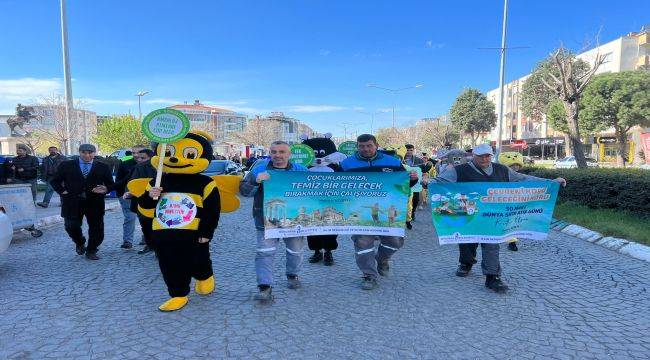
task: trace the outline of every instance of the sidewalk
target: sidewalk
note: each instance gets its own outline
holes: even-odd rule
[[[63,221],[60,215],[61,210],[59,194],[55,193],[52,197],[48,208],[43,208],[39,206],[35,206],[36,208],[37,228],[49,226]],[[119,207],[119,203],[116,198],[106,198],[106,210],[112,210]],[[43,199],[44,193],[43,191],[37,193],[37,202],[39,202]]]

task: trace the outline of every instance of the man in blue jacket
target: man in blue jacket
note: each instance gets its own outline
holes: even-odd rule
[[[264,239],[263,182],[271,178],[268,170],[283,171],[308,171],[303,165],[291,163],[289,159],[291,154],[289,146],[285,141],[276,141],[271,144],[270,151],[271,159],[251,170],[240,184],[240,191],[241,195],[249,197],[254,195],[253,214],[256,229],[257,247],[255,262],[255,266],[259,291],[255,299],[264,302],[272,300],[272,288],[274,284],[273,271],[274,258],[280,238]],[[301,284],[298,276],[302,261],[302,251],[305,240],[304,236],[283,238],[286,248],[286,273],[289,289],[301,288]]]
[[[359,268],[363,273],[362,289],[369,290],[376,288],[378,275],[387,276],[389,272],[389,259],[397,250],[403,246],[404,238],[396,236],[353,235],[356,262]],[[345,172],[383,172],[406,171],[398,158],[378,152],[378,144],[376,138],[370,134],[362,134],[357,139],[357,152],[343,161],[340,165]],[[410,172],[411,186],[417,183],[417,173]],[[375,240],[380,240],[380,245],[375,254],[374,245]]]

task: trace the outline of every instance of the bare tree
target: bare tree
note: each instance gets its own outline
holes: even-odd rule
[[[256,118],[248,121],[243,132],[237,134],[235,138],[245,144],[251,144],[261,146],[268,148],[272,142],[280,138],[278,133],[281,133],[280,124],[274,121],[269,120],[265,120],[257,116]]]
[[[584,72],[580,73],[576,71],[575,62],[575,56],[568,51],[561,45],[558,50],[551,54],[551,60],[558,73],[548,72],[548,78],[541,79],[544,85],[562,102],[566,116],[566,122],[568,130],[568,136],[573,155],[579,168],[586,168],[587,166],[580,134],[579,123],[579,109],[581,97],[583,92],[604,60],[604,57],[597,53],[593,64],[590,69]]]
[[[376,131],[376,137],[380,147],[388,147],[392,146],[403,145],[407,143],[408,136],[404,128],[389,127],[387,128],[381,128]]]

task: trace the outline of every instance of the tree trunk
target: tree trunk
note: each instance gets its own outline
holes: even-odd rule
[[[626,153],[627,133],[622,129],[618,127],[615,127],[615,135],[617,139],[617,166],[621,167],[625,167],[626,163],[625,159],[626,157]]]
[[[566,148],[570,147],[575,158],[578,168],[587,168],[586,160],[584,155],[583,146],[580,136],[579,125],[578,126],[579,102],[577,101],[569,102],[563,101],[569,133],[569,143]]]
[[[573,151],[570,145],[570,137],[568,133],[566,133],[564,134],[565,142],[565,147],[564,145],[565,151],[565,156],[571,156],[573,155]]]

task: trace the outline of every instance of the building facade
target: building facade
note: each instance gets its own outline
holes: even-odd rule
[[[555,158],[564,154],[565,139],[563,134],[554,130],[547,122],[546,116],[542,115],[540,119],[535,120],[525,117],[521,105],[521,97],[524,83],[530,75],[529,74],[504,85],[504,113],[502,129],[502,145],[509,149],[522,151],[527,155],[543,158]],[[593,64],[597,56],[604,56],[604,61],[595,74],[611,72],[617,72],[635,70],[650,70],[650,24],[642,28],[640,32],[632,33],[577,55],[577,58],[584,60],[589,64]],[[612,161],[615,151],[616,143],[611,141],[614,131],[608,131],[585,139],[585,149],[600,161]],[[633,158],[639,147],[640,135],[645,129],[635,129],[630,136],[629,158]],[[487,96],[496,106],[497,116],[499,116],[499,88],[487,91]],[[488,136],[493,141],[497,139],[498,128],[494,128]]]
[[[315,137],[320,135],[312,129],[308,125],[297,119],[285,116],[285,114],[281,112],[273,112],[269,115],[258,119],[268,123],[268,128],[273,134],[274,139],[285,141],[290,144],[301,143],[300,135],[306,135],[309,137]]]
[[[244,130],[246,122],[246,116],[235,112],[231,110],[202,104],[199,100],[195,100],[193,104],[185,104],[170,106],[169,108],[180,111],[185,114],[189,118],[192,129],[205,131],[214,136],[216,143],[231,142],[236,141],[236,135]]]
[[[23,144],[29,147],[34,147],[36,152],[46,153],[45,149],[49,146],[57,146],[63,153],[66,148],[65,143],[66,135],[65,106],[59,105],[29,105],[39,117],[30,121],[21,128],[24,132],[12,134],[7,124],[7,119],[15,115],[0,115],[0,152],[4,154],[14,154],[18,145]],[[71,147],[73,154],[81,143],[90,143],[97,132],[97,114],[91,111],[79,109],[74,109],[70,121],[70,137]]]

